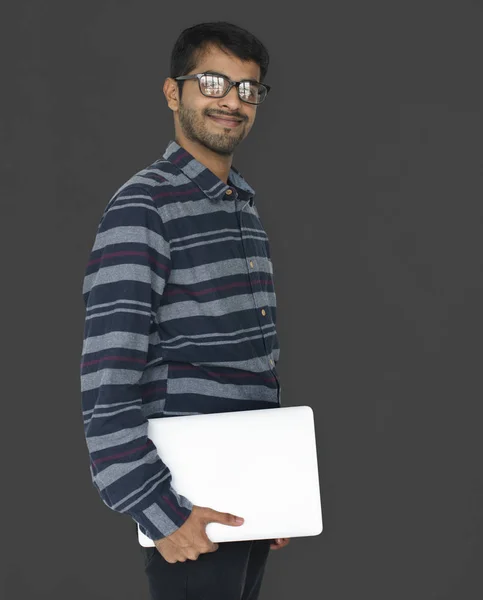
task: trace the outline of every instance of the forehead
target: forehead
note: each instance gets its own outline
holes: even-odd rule
[[[260,67],[255,61],[243,61],[234,55],[213,45],[209,45],[199,56],[197,62],[196,67],[193,72],[198,72],[213,71],[228,76],[231,80],[254,79],[260,82]]]

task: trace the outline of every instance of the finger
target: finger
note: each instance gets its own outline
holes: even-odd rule
[[[215,522],[231,526],[235,526],[243,524],[244,520],[243,518],[233,514],[229,513],[220,512],[213,509],[207,509],[205,518],[210,522]]]
[[[277,550],[286,546],[289,542],[289,538],[276,538],[278,539],[274,539],[272,544],[270,545],[270,549],[275,550]]]
[[[202,550],[200,551],[203,553],[215,552],[218,548],[218,544],[212,542],[206,533],[206,528],[202,533],[201,538],[197,543],[198,548]]]
[[[218,544],[216,543],[211,542],[211,540],[207,537],[205,541],[208,548],[206,551],[207,552],[215,552],[218,548]]]

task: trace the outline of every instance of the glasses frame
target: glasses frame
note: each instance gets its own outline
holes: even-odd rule
[[[237,82],[230,79],[221,73],[209,72],[195,74],[175,77],[174,80],[178,81],[181,80],[185,80],[198,79],[199,88],[200,92],[206,97],[214,98],[218,99],[226,96],[234,86],[237,88],[238,97],[244,102],[254,105],[261,105],[267,97],[271,87],[268,85],[255,80],[245,79]],[[222,96],[213,96],[202,92],[201,85],[201,77],[211,75],[222,77],[229,82],[228,88]],[[243,82],[255,83],[266,88],[267,91],[265,96],[261,102],[251,102],[244,99],[240,96],[239,87]]]

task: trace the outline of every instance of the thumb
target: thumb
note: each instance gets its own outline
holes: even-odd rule
[[[232,526],[238,526],[244,523],[244,519],[230,513],[219,512],[213,509],[209,509],[207,516],[207,522],[216,522]]]

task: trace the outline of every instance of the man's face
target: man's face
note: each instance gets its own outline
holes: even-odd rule
[[[178,126],[186,137],[190,140],[198,143],[221,155],[232,155],[236,147],[248,134],[254,122],[256,114],[256,105],[246,103],[239,98],[237,89],[234,85],[227,95],[222,98],[212,98],[204,96],[199,90],[198,79],[184,81],[181,101],[175,114],[178,119]],[[195,69],[188,74],[200,73],[211,71],[224,75],[235,81],[246,79],[252,79],[260,81],[260,67],[253,61],[244,62],[214,46],[210,46],[208,50],[201,56]],[[229,117],[242,120],[234,126],[222,121],[218,121],[210,116]]]

